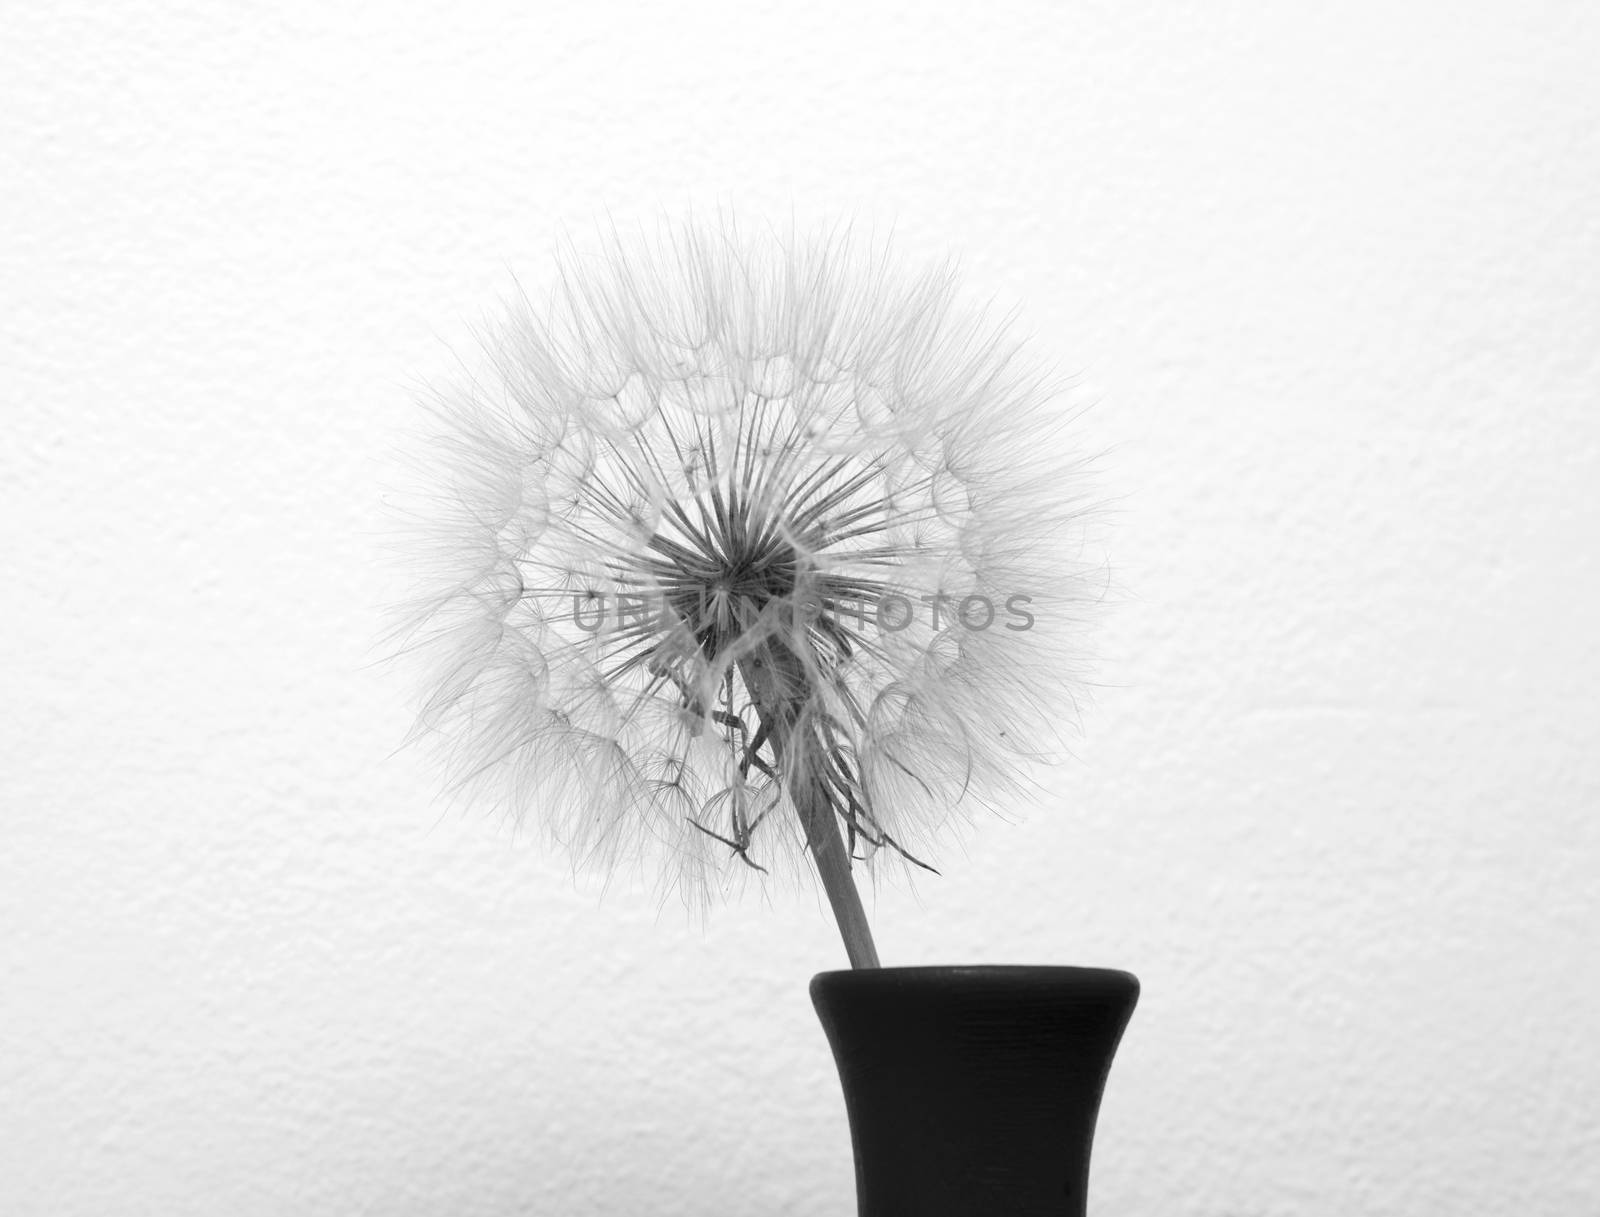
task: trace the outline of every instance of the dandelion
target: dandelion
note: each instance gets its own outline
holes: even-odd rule
[[[977,807],[999,808],[1018,791],[1026,760],[1056,756],[1074,713],[1076,633],[1093,595],[1081,555],[1084,479],[1057,435],[1063,420],[1038,372],[983,317],[958,310],[948,267],[906,275],[882,252],[838,235],[747,238],[730,225],[688,225],[628,244],[613,236],[599,257],[565,256],[556,286],[539,308],[525,298],[486,338],[483,368],[432,397],[438,431],[419,454],[432,488],[415,513],[426,535],[426,582],[406,623],[406,649],[430,662],[417,730],[440,744],[453,789],[536,822],[582,865],[655,860],[665,885],[698,902],[730,868],[761,878],[778,865],[815,866],[855,967],[878,965],[852,869],[887,857],[928,870],[938,834]]]

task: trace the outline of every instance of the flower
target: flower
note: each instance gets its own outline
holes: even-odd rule
[[[1056,756],[1076,705],[1079,627],[1095,597],[1082,551],[1086,485],[1060,434],[1065,418],[1037,370],[980,315],[958,310],[948,266],[907,275],[883,251],[839,234],[746,237],[731,225],[689,224],[629,243],[613,236],[600,256],[569,254],[543,307],[524,299],[486,338],[484,366],[431,398],[438,430],[417,453],[432,488],[416,512],[425,534],[424,584],[406,623],[406,648],[430,661],[418,732],[440,744],[453,789],[537,823],[578,862],[608,867],[653,857],[665,886],[700,904],[720,876],[822,861],[842,836],[832,869],[887,856],[926,867],[940,832],[973,807],[1003,807],[1022,782],[1025,759]]]

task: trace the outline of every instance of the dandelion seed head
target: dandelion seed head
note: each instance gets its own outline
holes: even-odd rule
[[[536,302],[526,297],[484,336],[482,364],[429,400],[435,429],[414,460],[424,474],[408,556],[423,582],[402,626],[405,650],[426,663],[417,733],[437,745],[453,790],[538,825],[582,867],[646,866],[693,905],[733,877],[804,869],[792,792],[809,782],[825,792],[859,857],[928,860],[942,831],[1015,796],[1028,761],[1058,755],[1082,685],[1081,626],[1096,596],[1082,548],[1083,468],[1051,433],[1062,415],[1038,371],[980,314],[958,308],[948,267],[908,275],[881,249],[838,234],[745,236],[730,225],[689,225],[563,257],[552,288]]]

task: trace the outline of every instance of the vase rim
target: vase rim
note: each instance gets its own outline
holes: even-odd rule
[[[813,983],[885,983],[929,981],[951,982],[972,981],[1028,981],[1040,983],[1088,982],[1095,981],[1120,985],[1129,984],[1137,991],[1140,983],[1135,975],[1124,970],[1094,966],[1010,964],[954,964],[950,965],[919,965],[882,967],[874,969],[843,969],[820,972],[813,979]]]

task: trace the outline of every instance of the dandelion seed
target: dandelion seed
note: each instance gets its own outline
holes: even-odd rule
[[[428,538],[428,583],[406,625],[407,647],[431,662],[418,730],[441,743],[456,788],[536,821],[578,861],[608,867],[655,854],[666,883],[699,901],[727,865],[754,875],[809,857],[821,877],[856,967],[877,963],[850,867],[889,856],[928,870],[934,841],[955,815],[1015,793],[1025,759],[1054,756],[1074,711],[1076,631],[1093,596],[1081,557],[1082,473],[1055,435],[1062,419],[1014,344],[954,306],[948,269],[904,277],[880,253],[841,237],[745,239],[731,227],[688,226],[630,246],[614,238],[599,261],[569,257],[545,307],[524,303],[486,342],[487,370],[433,401],[439,432],[421,455],[435,489],[417,512]]]

